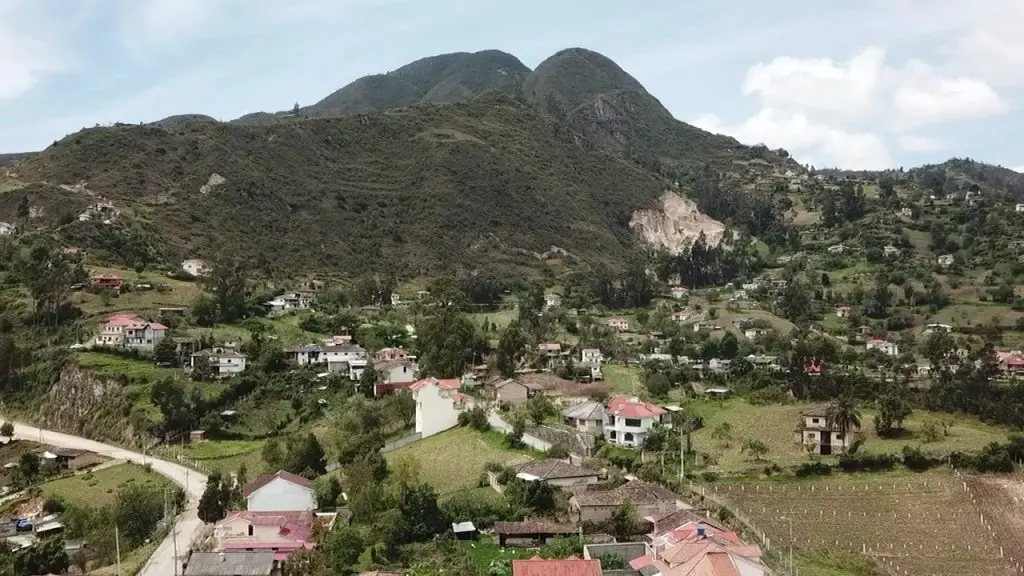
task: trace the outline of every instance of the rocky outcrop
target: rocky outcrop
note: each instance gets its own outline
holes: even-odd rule
[[[629,226],[648,246],[667,251],[672,254],[678,254],[703,233],[709,246],[715,246],[720,242],[726,229],[724,224],[700,212],[696,204],[690,200],[670,191],[666,191],[660,198],[656,208],[637,211],[633,213]]]
[[[137,445],[148,432],[144,419],[133,413],[132,401],[124,395],[124,385],[116,379],[100,376],[84,370],[74,364],[69,364],[61,372],[57,381],[43,399],[33,421],[45,428],[129,446]]]

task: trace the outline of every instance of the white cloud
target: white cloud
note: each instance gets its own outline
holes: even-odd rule
[[[1022,165],[1018,166],[1010,167],[1009,169],[1019,173],[1024,174],[1024,165]]]
[[[954,61],[958,68],[966,73],[978,76],[995,85],[1004,86],[1014,85],[1024,80],[1024,37],[1021,33],[1021,27],[1024,22],[1024,4],[1016,0],[986,0],[968,10],[961,10],[968,23],[953,45]]]
[[[1008,111],[1008,104],[986,81],[964,77],[947,78],[939,76],[928,64],[915,60],[908,63],[900,73],[900,84],[895,90],[892,97],[893,117],[899,128],[907,129],[926,124],[985,117]]]
[[[927,152],[939,150],[943,147],[942,143],[932,138],[913,135],[902,135],[897,138],[897,142],[902,149],[909,152]]]
[[[886,53],[879,48],[867,47],[844,64],[837,64],[830,58],[804,59],[785,56],[775,58],[769,63],[757,63],[748,70],[743,87],[743,94],[757,96],[764,107],[826,115],[830,117],[855,118],[870,113],[876,106]]]
[[[814,121],[802,114],[765,108],[738,126],[726,126],[716,115],[705,115],[694,121],[695,125],[708,131],[727,134],[747,143],[763,143],[771,148],[784,147],[802,162],[822,167],[836,166],[855,169],[886,169],[894,165],[889,149],[878,135],[867,132],[853,132]]]
[[[30,4],[21,2],[0,2],[0,80],[0,101],[18,99],[26,94],[50,75],[64,71],[68,65],[64,56],[54,43],[39,41],[33,31],[37,29],[40,16],[30,11]]]

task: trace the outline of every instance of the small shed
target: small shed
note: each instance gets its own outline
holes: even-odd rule
[[[194,430],[189,433],[189,442],[192,443],[202,442],[206,440],[205,434],[205,430]]]
[[[452,523],[452,530],[458,540],[472,540],[476,538],[477,530],[474,524],[470,521]]]

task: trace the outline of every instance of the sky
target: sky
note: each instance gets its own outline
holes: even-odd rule
[[[229,0],[0,0],[0,152],[36,151],[81,128],[117,122],[151,122],[173,114],[202,113],[226,121],[254,111],[275,111],[313,103],[362,75],[390,71],[420,57],[449,52],[499,49],[516,55],[531,69],[559,49],[576,46],[602,52],[634,76],[680,120],[754,144],[787,148],[798,161],[818,167],[880,169],[942,161],[950,157],[968,157],[1024,171],[1024,0],[775,0],[646,0],[634,4],[605,0]]]

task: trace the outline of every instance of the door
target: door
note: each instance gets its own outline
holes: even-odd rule
[[[832,455],[832,446],[830,441],[831,437],[831,433],[827,432],[823,432],[819,434],[820,438],[819,453],[822,455]]]

